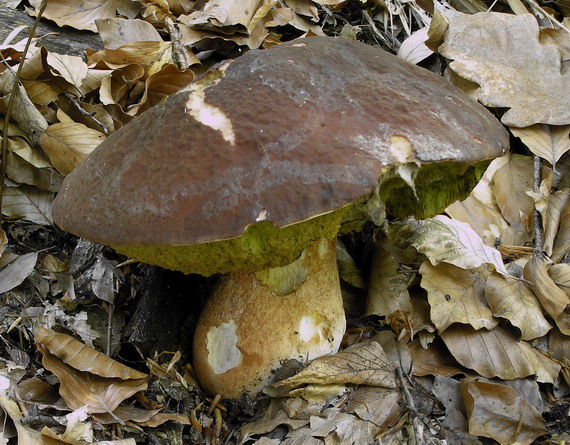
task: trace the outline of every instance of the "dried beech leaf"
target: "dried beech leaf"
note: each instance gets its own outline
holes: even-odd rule
[[[419,339],[407,344],[412,358],[413,370],[413,375],[418,376],[434,375],[437,376],[451,377],[465,372],[455,361],[453,357],[440,342],[431,343],[427,348],[422,347]]]
[[[160,71],[164,65],[172,64],[172,49],[171,42],[141,41],[126,44],[115,50],[107,49],[97,52],[91,55],[88,62],[91,67],[95,63],[99,69],[101,63],[113,69],[117,69],[128,65],[137,64],[143,66],[148,76]]]
[[[453,220],[443,215],[423,220],[410,219],[404,224],[391,224],[387,230],[388,235],[392,242],[400,248],[405,249],[411,246],[426,256],[433,265],[443,262],[451,264],[464,269],[474,269],[484,264],[492,264],[499,273],[509,275],[503,263],[501,255],[497,250],[485,245],[479,236],[468,224]]]
[[[478,100],[490,107],[510,108],[501,119],[505,125],[521,128],[540,123],[555,125],[570,125],[570,73],[561,74],[561,54],[554,44],[541,44],[539,40],[539,25],[532,14],[515,15],[489,12],[483,12],[472,15],[457,15],[451,18],[444,44],[439,47],[439,53],[452,61],[449,67],[460,76],[480,85]]]
[[[389,426],[400,417],[400,408],[398,403],[401,395],[399,390],[376,387],[361,387],[354,390],[351,395],[345,409],[346,412],[356,414],[359,418],[373,423],[378,426]]]
[[[560,261],[570,250],[570,200],[564,203],[564,204],[559,217],[560,220],[558,232],[554,241],[551,258],[555,262]]]
[[[562,314],[570,303],[570,299],[562,289],[556,285],[548,273],[548,265],[544,258],[538,256],[534,256],[525,265],[523,273],[525,279],[530,282],[534,293],[542,305],[543,309],[555,320]]]
[[[547,432],[544,421],[540,413],[524,398],[514,389],[507,385],[492,383],[471,381],[466,384],[463,390],[463,395],[469,422],[469,433],[474,435],[487,437],[495,440],[501,444],[509,445],[515,443],[523,445],[529,445],[537,438]]]
[[[54,193],[42,191],[30,186],[21,186],[17,187],[8,187],[4,188],[2,213],[7,216],[22,218],[40,225],[53,225],[51,213],[51,207],[54,197]]]
[[[169,421],[173,421],[179,424],[184,425],[190,425],[191,423],[189,416],[185,414],[167,413],[158,413],[154,415],[148,420],[136,422],[143,426],[146,426],[151,428],[155,428]]]
[[[411,313],[413,312],[409,293],[407,288],[411,278],[410,274],[405,273],[401,270],[399,262],[386,250],[383,248],[382,243],[378,242],[375,247],[375,250],[371,267],[368,289],[368,297],[367,302],[366,315],[377,314],[375,315],[385,316],[399,310]]]
[[[99,131],[91,129],[80,123],[71,122],[66,124],[61,122],[50,125],[42,135],[40,141],[42,148],[47,154],[56,169],[60,172],[65,175],[69,174],[92,151],[105,139],[105,135]]]
[[[6,413],[13,422],[17,433],[17,443],[23,445],[30,445],[43,444],[45,443],[42,438],[41,433],[23,424],[22,421],[24,417],[22,410],[17,403],[6,396],[4,391],[0,391],[0,407],[3,412]],[[4,432],[4,425],[10,424],[6,420],[6,418],[3,418],[3,425],[1,430],[0,428],[0,433]],[[4,434],[0,434],[0,439],[3,439]],[[58,445],[52,443],[47,445]],[[9,443],[6,439],[5,443]]]
[[[426,260],[421,266],[419,272],[422,277],[421,286],[428,292],[428,299],[431,309],[431,319],[440,333],[454,323],[470,324],[476,329],[484,328],[491,329],[498,324],[487,304],[484,295],[485,280],[488,272],[484,270],[465,270],[449,264],[441,263],[434,267]]]
[[[69,335],[57,333],[38,326],[35,335],[36,342],[45,346],[49,351],[67,364],[78,370],[87,372],[107,378],[116,378],[124,380],[146,378],[147,375],[124,365],[112,359],[90,347],[76,340]]]
[[[494,316],[507,319],[521,331],[521,338],[524,340],[530,340],[541,337],[547,334],[552,327],[543,315],[543,310],[542,306],[534,294],[523,281],[498,275],[493,273],[488,279],[484,290],[487,302],[492,311]]]
[[[388,358],[380,345],[376,342],[361,343],[333,355],[325,356],[317,358],[298,374],[294,376],[273,384],[263,391],[272,396],[280,396],[302,385],[313,384],[327,385],[334,384],[347,384],[377,386],[388,388],[396,388],[396,377],[394,365]]]
[[[444,331],[441,336],[450,352],[461,365],[474,370],[481,375],[488,378],[498,377],[505,380],[512,380],[535,375],[538,382],[555,383],[561,367],[524,341],[518,341],[510,332],[499,326],[490,331],[483,329],[476,331],[469,326],[454,325]]]
[[[87,65],[81,57],[53,53],[49,52],[47,56],[47,62],[54,74],[58,75],[58,74],[71,84],[78,88],[80,88],[84,82],[87,75],[88,69]]]
[[[563,221],[561,217],[564,210],[570,200],[570,188],[564,188],[550,195],[546,213],[543,217],[544,234],[543,249],[554,261],[559,261],[561,258],[554,258],[553,252],[554,244],[561,222]]]
[[[38,256],[38,252],[31,252],[33,253],[24,254],[19,256],[0,270],[0,294],[8,291],[18,286],[33,272]],[[6,236],[2,230],[4,240]]]
[[[85,0],[78,2],[75,0],[49,0],[42,17],[46,19],[53,20],[59,27],[68,26],[82,30],[97,31],[95,21],[101,19],[107,19],[115,17],[117,4],[117,0]],[[32,15],[36,15],[40,8],[41,0],[31,0],[30,3],[35,10],[28,10]]]
[[[547,160],[553,167],[563,155],[570,150],[570,125],[559,126],[555,126],[540,124],[536,124],[525,128],[510,128],[511,132],[517,137],[529,148],[531,152],[543,159]]]
[[[38,343],[38,350],[43,354],[42,365],[57,376],[60,382],[59,392],[70,409],[75,410],[86,406],[88,413],[112,413],[120,403],[140,391],[144,391],[148,387],[147,378],[123,380],[118,378],[106,378],[86,372],[80,371],[68,365],[54,355],[50,353],[46,346]]]
[[[162,42],[161,36],[151,23],[137,19],[130,19],[112,18],[107,20],[103,20],[96,22],[97,29],[105,48],[115,50],[128,43],[143,41],[155,41]]]
[[[414,64],[417,64],[431,55],[433,51],[427,47],[425,42],[428,38],[428,27],[424,27],[416,31],[409,37],[403,41],[398,51],[398,56]]]
[[[564,335],[558,329],[553,329],[550,334],[549,339],[549,353],[554,359],[561,360],[568,360],[568,357],[570,357],[570,336]]]

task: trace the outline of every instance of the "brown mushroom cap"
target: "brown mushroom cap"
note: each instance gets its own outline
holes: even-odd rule
[[[365,202],[382,183],[378,194],[391,214],[426,216],[442,210],[446,205],[469,192],[483,168],[477,163],[503,154],[509,144],[505,130],[491,114],[440,77],[369,45],[328,37],[313,37],[282,44],[268,50],[252,50],[159,104],[109,137],[67,179],[53,206],[54,220],[65,230],[106,245],[144,261],[179,270],[207,274],[231,271],[247,263],[250,270],[281,265],[293,260],[310,242],[323,236],[333,238],[342,221],[355,217],[350,204]],[[316,224],[298,229],[298,223],[322,216]],[[235,243],[213,248],[220,239]],[[199,244],[196,250],[189,254],[186,246]],[[402,170],[387,170],[397,165],[410,167]],[[228,260],[225,253],[236,251],[235,258]],[[430,168],[415,168],[430,163]],[[273,246],[270,239],[279,239]]]

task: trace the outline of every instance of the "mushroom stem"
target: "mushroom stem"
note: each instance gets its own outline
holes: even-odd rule
[[[323,355],[336,352],[340,345],[346,324],[336,262],[335,241],[322,239],[308,247],[297,260],[286,266],[250,273],[235,273],[222,278],[200,317],[194,339],[194,367],[204,389],[213,394],[221,394],[225,398],[238,398],[244,393],[255,395],[271,382],[272,374],[284,360],[296,359],[304,362]]]

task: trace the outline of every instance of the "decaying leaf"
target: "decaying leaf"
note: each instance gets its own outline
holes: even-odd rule
[[[325,385],[337,384],[346,385],[361,385],[378,386],[388,388],[396,388],[396,377],[394,365],[388,358],[380,345],[376,341],[361,343],[333,355],[320,357],[311,362],[304,370],[292,377],[273,384],[263,391],[272,396],[281,396],[302,385],[314,384]]]
[[[442,344],[441,341],[431,343],[428,347],[424,348],[418,339],[408,344],[410,353],[412,357],[413,371],[413,375],[420,376],[432,375],[439,376],[451,377],[465,372],[458,364]]]
[[[551,165],[555,166],[564,153],[570,151],[570,125],[555,126],[540,124],[536,124],[525,128],[510,128],[511,132],[517,137],[536,155],[548,161]]]
[[[115,16],[117,4],[117,0],[84,0],[79,3],[74,0],[49,0],[43,15],[44,18],[52,20],[60,26],[70,26],[77,29],[97,32],[95,21],[99,19],[109,19]],[[31,0],[30,4],[36,9],[28,11],[35,16],[40,8],[41,0]]]
[[[463,394],[469,422],[469,432],[474,435],[488,437],[506,445],[515,443],[523,445],[530,444],[538,437],[546,433],[544,421],[540,413],[514,389],[509,386],[495,383],[470,381],[464,386]]]
[[[451,264],[464,269],[475,269],[484,264],[493,265],[498,273],[509,275],[503,263],[500,253],[495,249],[485,245],[479,236],[468,224],[454,220],[442,215],[422,220],[409,219],[404,225],[396,223],[389,225],[387,232],[392,242],[400,248],[405,249],[411,246],[428,258],[433,265],[443,262]]]
[[[37,261],[38,255],[37,251],[18,256],[12,261],[1,269],[0,270],[0,294],[8,291],[20,285],[33,271]],[[4,238],[7,235],[2,231]],[[4,243],[2,243],[2,251]]]
[[[477,93],[478,100],[487,106],[506,108],[510,109],[500,118],[504,124],[513,127],[523,128],[539,123],[555,125],[570,125],[570,73],[561,74],[561,55],[557,47],[552,43],[542,44],[539,39],[539,26],[534,16],[530,14],[515,15],[490,12],[482,12],[476,14],[454,15],[450,20],[444,44],[439,47],[439,53],[452,61],[449,67],[460,76],[478,84],[481,88]]]
[[[536,376],[537,381],[551,383],[555,382],[561,367],[524,341],[519,341],[507,330],[499,326],[490,331],[483,329],[477,331],[469,326],[453,325],[444,331],[441,336],[453,356],[459,363],[468,368],[473,369],[482,376],[489,378],[498,377],[507,380],[522,378],[532,375]]]
[[[3,215],[24,219],[42,225],[53,225],[51,214],[51,207],[54,197],[53,193],[39,190],[34,187],[22,186],[17,187],[6,187],[4,191],[2,211]]]
[[[498,324],[486,302],[484,292],[486,278],[489,272],[482,269],[465,270],[449,264],[441,263],[433,267],[429,262],[425,260],[419,271],[422,276],[421,286],[428,291],[428,300],[431,307],[431,319],[441,334],[447,327],[455,323],[469,324],[476,329],[492,329]]]
[[[570,199],[570,188],[566,187],[564,189],[558,190],[554,193],[550,194],[548,205],[545,215],[543,215],[544,236],[543,243],[543,250],[555,261],[560,259],[559,255],[564,251],[564,247],[560,248],[555,256],[553,252],[554,244],[559,228],[565,222],[562,218],[562,214]]]

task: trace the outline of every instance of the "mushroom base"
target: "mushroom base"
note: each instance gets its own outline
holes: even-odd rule
[[[295,261],[287,266],[250,273],[233,274],[223,278],[207,304],[199,320],[194,339],[194,366],[199,380],[205,390],[213,394],[220,394],[225,398],[238,398],[244,394],[255,395],[271,382],[274,373],[286,359],[294,359],[304,362],[338,350],[345,330],[346,324],[336,262],[335,241],[323,239],[314,243]]]

